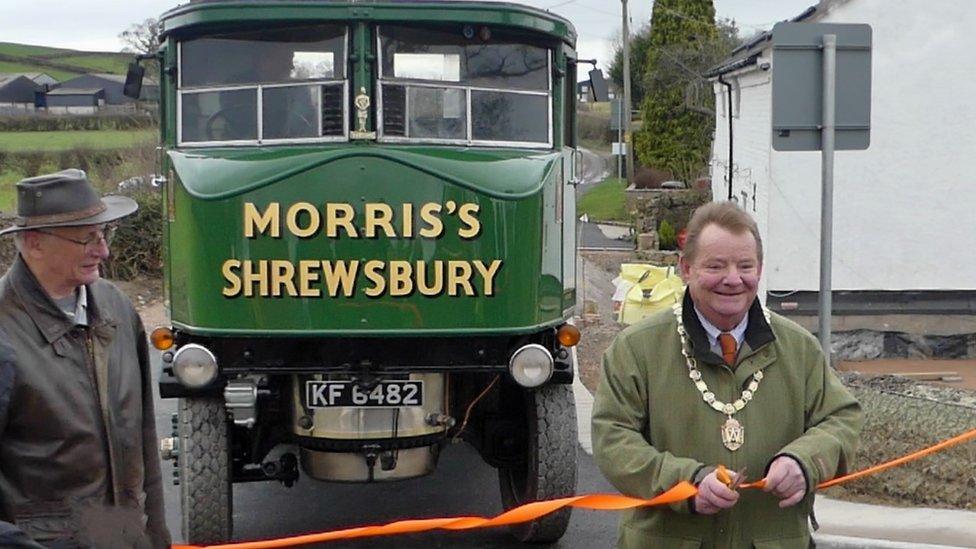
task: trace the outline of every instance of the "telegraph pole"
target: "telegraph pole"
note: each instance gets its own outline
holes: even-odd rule
[[[628,0],[622,0],[622,36],[623,48],[622,52],[623,62],[623,104],[621,109],[623,113],[623,126],[625,145],[626,174],[628,183],[633,182],[633,153],[631,129],[631,89],[630,62],[629,27],[628,22],[629,16],[627,4]]]

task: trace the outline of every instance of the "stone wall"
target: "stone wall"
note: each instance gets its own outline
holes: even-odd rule
[[[640,253],[660,250],[657,230],[662,220],[666,220],[677,232],[684,228],[693,212],[698,206],[711,201],[711,191],[692,189],[639,189],[629,188],[626,192],[627,209],[635,221],[635,229],[638,236],[638,249]],[[652,261],[657,258],[645,257]]]

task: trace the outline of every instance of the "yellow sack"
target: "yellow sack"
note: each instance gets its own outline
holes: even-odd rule
[[[661,267],[643,264],[624,264],[621,268],[621,280],[632,283],[632,287],[627,290],[618,314],[618,321],[627,325],[632,324],[654,312],[667,308],[681,301],[684,291],[684,282],[676,272],[674,267]]]

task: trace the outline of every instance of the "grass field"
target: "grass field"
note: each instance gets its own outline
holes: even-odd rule
[[[627,183],[625,179],[610,178],[598,184],[580,197],[577,203],[577,217],[587,213],[590,221],[615,221],[626,222],[630,221],[625,202],[625,190]]]
[[[127,65],[135,58],[135,54],[117,55],[98,55],[86,54],[84,55],[79,55],[59,56],[50,60],[60,63],[85,68],[91,72],[102,73],[125,74],[127,70]]]
[[[0,73],[30,73],[41,72],[49,75],[59,81],[64,81],[80,75],[80,73],[75,73],[31,64],[0,61]]]
[[[4,61],[0,61],[0,73],[45,73],[60,81],[66,80],[85,73],[95,72],[102,73],[125,74],[128,63],[132,60],[133,54],[105,52],[89,52],[5,42],[0,42],[0,54],[9,57]],[[42,62],[59,64],[62,68],[50,67]],[[77,69],[74,73],[69,69]]]
[[[87,131],[18,132],[0,132],[0,151],[22,152],[31,151],[56,151],[65,150],[77,147],[97,149],[104,149],[125,148],[153,141],[157,136],[156,129],[123,131],[117,130]]]
[[[45,57],[58,54],[58,53],[72,50],[42,46],[5,42],[0,42],[0,54],[12,56],[24,56]]]

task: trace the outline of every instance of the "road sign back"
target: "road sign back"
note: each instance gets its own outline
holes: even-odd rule
[[[823,78],[822,37],[830,33],[837,37],[836,57],[835,150],[862,150],[868,148],[870,141],[871,67],[872,30],[867,24],[780,23],[773,28],[773,88],[772,147],[780,151],[813,151],[821,149],[821,129],[823,117]]]

